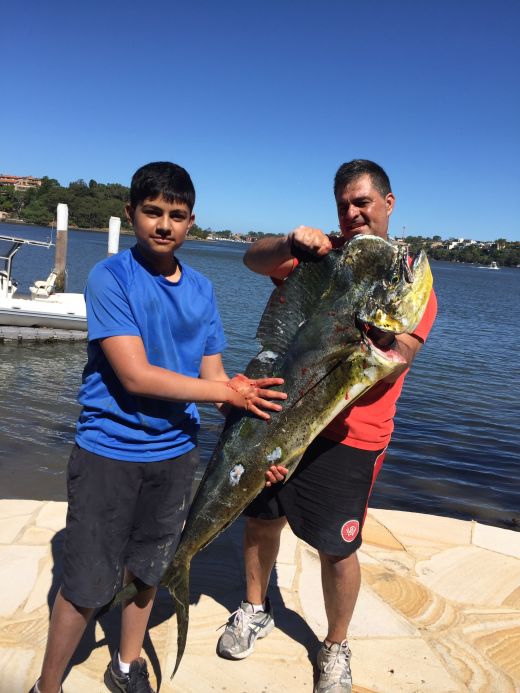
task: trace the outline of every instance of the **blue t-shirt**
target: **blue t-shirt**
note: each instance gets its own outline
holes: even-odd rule
[[[181,278],[176,284],[152,270],[135,246],[100,262],[90,271],[85,292],[88,329],[88,357],[79,394],[82,410],[77,423],[76,441],[80,447],[96,454],[115,459],[134,461],[158,461],[179,456],[195,447],[200,420],[196,405],[191,402],[176,402],[131,395],[123,387],[110,366],[98,342],[102,338],[121,335],[141,337],[150,363],[187,376],[198,377],[203,356],[218,354],[227,346],[211,282],[198,272],[183,263]]]

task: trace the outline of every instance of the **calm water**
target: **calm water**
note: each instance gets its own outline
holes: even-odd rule
[[[520,370],[518,346],[520,339],[520,269],[502,269],[496,272],[458,264],[433,262],[432,266],[439,303],[439,315],[429,341],[418,356],[400,399],[393,441],[371,502],[372,506],[448,515],[516,529],[520,528],[520,497],[518,480],[520,407],[519,400]],[[0,345],[0,497],[65,500],[65,467],[73,437],[78,407],[75,400],[85,359],[85,344],[41,344]],[[253,335],[271,289],[269,281],[246,270],[242,263],[243,244],[187,242],[178,256],[209,277],[214,284],[230,348],[223,354],[228,373],[241,372],[257,348]],[[107,237],[105,233],[69,232],[69,291],[82,291],[90,267],[106,255]],[[13,267],[22,293],[34,279],[45,278],[53,264],[54,250],[28,248],[20,250]],[[221,418],[210,406],[201,407],[203,422],[200,444],[202,466],[207,460],[219,435]],[[0,234],[46,239],[49,230],[0,224]],[[123,235],[119,248],[130,247],[134,238]]]

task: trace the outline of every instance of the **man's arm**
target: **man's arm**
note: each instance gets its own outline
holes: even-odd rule
[[[385,382],[392,383],[396,381],[404,371],[410,367],[416,355],[422,346],[422,342],[417,336],[404,333],[395,336],[395,341],[392,349],[396,350],[406,361],[395,371],[384,379]]]
[[[248,268],[257,273],[269,276],[278,279],[285,279],[293,268],[295,256],[301,251],[320,257],[326,255],[332,248],[331,240],[321,230],[310,227],[299,226],[284,237],[269,236],[258,240],[247,250],[244,256],[244,262]]]
[[[223,402],[250,411],[260,418],[269,419],[269,414],[263,410],[280,411],[282,406],[269,400],[285,400],[287,394],[265,388],[283,383],[283,379],[275,378],[240,381],[238,388],[224,373],[224,381],[189,377],[149,363],[142,339],[135,336],[114,336],[100,340],[100,345],[109,363],[125,390],[133,395],[173,401],[212,402],[218,403]],[[219,372],[216,359],[212,366],[215,372]]]

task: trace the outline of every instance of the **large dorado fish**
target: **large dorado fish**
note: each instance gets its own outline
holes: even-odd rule
[[[333,251],[318,261],[301,262],[284,283],[273,291],[256,332],[263,348],[247,367],[245,374],[248,378],[281,377],[286,381],[281,388],[288,396],[281,412],[272,412],[269,423],[238,410],[231,412],[192,504],[177,550],[162,580],[175,601],[178,626],[178,651],[173,677],[179,666],[186,645],[189,611],[189,572],[192,558],[233,522],[264,487],[266,471],[271,464],[280,464],[293,471],[309,445],[328,423],[378,382],[403,365],[403,359],[396,351],[379,349],[367,338],[362,323],[395,333],[412,332],[421,320],[432,286],[432,276],[426,256],[421,252],[409,267],[406,250],[375,236],[357,236],[341,249]],[[116,596],[117,602],[136,593],[132,583]]]

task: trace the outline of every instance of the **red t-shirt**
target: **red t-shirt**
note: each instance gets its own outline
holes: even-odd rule
[[[404,381],[409,369],[406,369],[394,383],[379,382],[364,395],[351,407],[339,415],[322,431],[321,435],[334,441],[360,449],[377,451],[386,447],[390,441],[394,426],[393,420],[396,412],[396,403],[401,393]],[[437,314],[437,299],[432,289],[425,312],[418,326],[412,334],[424,344]],[[341,247],[345,241],[342,237],[330,236],[334,248]],[[283,281],[272,278],[277,286]],[[292,270],[299,262],[295,259]]]

